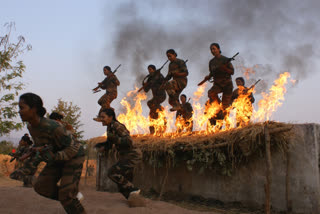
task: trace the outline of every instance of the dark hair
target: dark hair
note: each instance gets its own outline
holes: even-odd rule
[[[182,96],[186,98],[184,99],[187,99],[187,96],[184,94],[183,94],[181,95],[180,94],[180,98]]]
[[[20,139],[24,141],[29,145],[32,145],[33,142],[31,141],[30,137],[26,134]]]
[[[155,65],[151,64],[147,67],[153,69],[153,70],[157,70],[156,69]]]
[[[166,54],[170,53],[171,54],[175,55],[177,58],[177,54],[174,49],[170,49],[166,51]]]
[[[46,110],[43,106],[43,102],[40,96],[37,95],[33,93],[26,93],[22,95],[21,95],[19,99],[24,101],[30,108],[36,108],[37,110],[37,115],[41,117],[45,116]]]
[[[107,70],[111,71],[111,68],[108,66],[104,66],[103,70],[104,69],[108,69]]]
[[[210,50],[212,46],[216,46],[219,50],[220,54],[221,52],[220,45],[217,43],[212,43],[210,46]]]
[[[117,121],[114,109],[110,108],[106,108],[104,109],[100,112],[101,114],[103,111],[106,115],[110,117],[111,115],[113,118],[113,120],[118,122],[118,119]]]
[[[57,112],[53,112],[49,115],[49,119],[58,120],[62,120],[63,119],[63,115]]]
[[[237,77],[236,80],[239,80],[243,82],[243,85],[245,85],[245,81],[243,77]]]

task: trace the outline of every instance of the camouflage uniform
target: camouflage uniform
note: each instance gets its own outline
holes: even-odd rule
[[[28,163],[29,165],[29,160],[23,161],[19,161],[19,158],[23,156],[24,154],[28,153],[32,146],[23,146],[19,145],[18,148],[18,150],[16,156],[16,160],[18,163],[17,169],[18,168],[22,167],[26,164],[24,163],[25,161],[27,165]],[[37,169],[38,168],[30,166],[34,169],[31,172],[21,178],[21,179],[23,182],[23,186],[26,187],[32,187],[32,181],[36,172]]]
[[[38,176],[38,178],[34,185],[34,188],[37,193],[45,197],[60,201],[66,212],[72,214],[85,213],[84,209],[80,202],[76,196],[78,192],[78,187],[81,175],[84,159],[84,150],[80,142],[74,140],[73,138],[59,122],[45,118],[41,118],[39,126],[35,128],[31,127],[28,123],[28,129],[34,141],[35,148],[47,145],[52,147],[52,152],[54,156],[52,161],[44,154],[42,154],[38,157],[37,155],[32,157],[25,162],[24,167],[20,168],[16,174],[12,176],[15,179],[19,179],[19,174],[24,174],[33,173],[42,159],[48,163]],[[60,186],[56,185],[60,180]]]
[[[102,82],[101,86],[99,87],[106,90],[106,94],[103,95],[98,101],[98,103],[101,107],[99,114],[103,109],[110,108],[110,105],[113,100],[117,98],[117,86],[121,85],[120,84],[119,80],[117,78],[114,74],[111,74],[111,76],[106,77]]]
[[[251,105],[247,107],[249,108],[245,108],[249,111],[241,114],[238,113],[239,110],[237,108],[236,111],[237,112],[236,115],[237,127],[247,125],[247,122],[245,121],[250,121],[251,115],[252,117],[252,112],[253,110],[252,105],[255,101],[255,98],[254,98],[252,93],[251,92],[248,96],[248,89],[247,87],[243,87],[243,89],[239,90],[239,88],[235,89],[232,94],[232,102],[233,102],[240,97],[245,98],[247,97],[248,101],[244,100],[245,104],[249,105]],[[246,118],[243,118],[240,116],[238,115],[241,115]]]
[[[208,95],[210,102],[217,101],[220,103],[220,98],[219,100],[218,94],[222,92],[223,93],[222,98],[222,103],[223,109],[225,109],[231,105],[231,100],[233,88],[233,84],[232,82],[231,75],[221,68],[219,67],[222,65],[227,63],[228,59],[228,58],[222,55],[219,58],[215,57],[209,61],[209,68],[210,76],[212,76],[214,80],[214,82],[213,86],[209,89],[208,94]],[[234,69],[232,65],[230,61],[227,65],[228,69],[234,70]]]
[[[181,104],[181,109],[176,112],[176,120],[181,122],[183,123],[183,127],[178,128],[177,132],[182,132],[185,127],[187,132],[192,132],[193,128],[193,122],[192,118],[193,114],[193,110],[192,105],[188,102],[184,103],[186,104]]]
[[[161,74],[159,70],[158,70],[151,74],[150,75],[145,84],[144,91],[147,92],[151,89],[153,97],[152,99],[147,102],[147,104],[150,110],[149,115],[150,119],[158,119],[158,112],[156,111],[163,111],[164,108],[160,104],[165,101],[166,97],[166,94],[164,89],[160,89],[160,87],[163,83],[164,82],[164,78],[162,74]],[[151,135],[152,134],[154,134],[155,130],[154,126],[149,127]]]
[[[129,132],[124,125],[118,122],[113,120],[107,127],[107,135],[108,137],[107,144],[114,144],[119,154],[119,158],[117,163],[111,167],[108,171],[108,177],[118,185],[119,192],[126,198],[128,199],[129,195],[132,191],[138,190],[139,189],[132,184],[133,178],[133,171],[136,164],[141,161],[141,150],[133,148],[133,143]]]
[[[166,91],[169,96],[169,104],[173,107],[178,109],[180,108],[179,97],[180,94],[187,85],[187,77],[180,77],[175,74],[180,73],[184,73],[188,76],[188,70],[186,64],[183,60],[177,58],[172,62],[170,62],[169,66],[169,70],[165,80],[169,80],[172,78],[174,79],[168,82],[167,83],[165,87]]]

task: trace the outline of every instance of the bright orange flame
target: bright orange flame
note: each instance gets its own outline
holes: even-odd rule
[[[197,132],[192,134],[207,134],[227,130],[236,127],[242,127],[246,125],[251,121],[259,121],[269,120],[273,112],[275,112],[278,107],[282,105],[286,91],[285,85],[287,84],[290,73],[285,72],[277,79],[269,90],[269,93],[262,93],[263,99],[258,102],[258,110],[255,110],[251,102],[250,94],[254,92],[254,88],[250,89],[239,88],[240,92],[238,98],[234,101],[230,107],[222,111],[222,106],[217,102],[210,103],[208,102],[204,105],[199,101],[205,94],[206,84],[199,87],[196,92],[194,92],[192,100],[193,112],[193,116],[189,121],[185,121],[180,118],[176,120],[175,116],[175,112],[169,112],[167,107],[162,110],[158,110],[159,119],[152,119],[147,116],[143,116],[143,113],[141,101],[145,100],[147,97],[145,93],[137,93],[138,88],[132,91],[128,92],[126,97],[121,100],[121,105],[125,107],[126,113],[121,114],[118,116],[118,120],[126,125],[127,129],[133,134],[148,134],[150,125],[154,127],[156,137],[157,136],[167,136],[174,137],[189,133],[185,123],[190,124],[193,120],[193,127]],[[128,100],[129,98],[134,100],[134,104],[132,107]]]
[[[269,120],[273,112],[275,112],[277,108],[281,106],[284,99],[284,95],[286,92],[285,84],[286,85],[290,76],[290,72],[285,72],[279,75],[281,76],[276,80],[275,80],[273,85],[272,86],[269,90],[269,94],[265,93],[262,93],[263,99],[259,101],[258,105],[259,107],[258,111],[254,112],[253,117],[254,120],[259,121]]]

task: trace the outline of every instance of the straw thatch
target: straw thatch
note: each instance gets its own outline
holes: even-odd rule
[[[252,124],[243,128],[234,129],[209,135],[194,135],[175,138],[162,138],[149,136],[139,137],[134,137],[135,145],[143,151],[143,160],[155,167],[174,167],[183,164],[190,170],[196,168],[201,172],[206,168],[217,171],[222,174],[230,176],[235,168],[255,158],[264,156],[265,150],[265,146],[263,138],[264,133],[264,125],[267,124],[270,131],[271,145],[271,150],[278,150],[283,152],[287,150],[290,140],[292,125],[283,123],[270,122],[260,123]]]
[[[140,148],[143,153],[143,161],[155,167],[175,167],[182,164],[186,166],[188,170],[194,170],[195,168],[201,172],[205,169],[215,170],[221,174],[230,176],[235,168],[255,158],[264,156],[265,151],[264,134],[264,126],[267,124],[270,131],[271,145],[271,150],[286,151],[290,142],[290,138],[293,134],[291,130],[293,125],[288,124],[268,121],[270,122],[252,124],[245,127],[230,130],[208,135],[202,135],[198,133],[189,136],[173,137],[139,136],[133,136],[134,143],[135,147]],[[100,138],[92,141],[97,142],[105,140],[107,138],[99,137]]]

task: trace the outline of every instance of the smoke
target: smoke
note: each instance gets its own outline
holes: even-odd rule
[[[315,51],[314,46],[318,45],[317,36],[320,32],[319,27],[315,22],[320,18],[317,10],[320,6],[320,2],[316,0],[312,1],[285,0],[281,1],[247,0],[190,1],[151,1],[140,2],[136,1],[122,2],[114,12],[116,27],[113,36],[114,55],[128,65],[129,72],[134,78],[133,83],[140,85],[143,78],[147,73],[147,64],[154,64],[159,68],[166,60],[166,50],[171,48],[175,49],[181,59],[189,59],[188,66],[190,74],[188,84],[196,85],[208,72],[208,63],[212,56],[209,50],[209,45],[213,42],[219,42],[223,55],[230,57],[239,51],[241,55],[233,62],[236,68],[234,77],[244,75],[244,71],[238,67],[252,68],[255,72],[250,75],[248,83],[252,83],[259,78],[263,79],[259,92],[265,90],[278,74],[284,71],[289,71],[296,80],[302,80],[313,73],[312,65],[319,54]],[[161,71],[166,76],[166,68]]]

